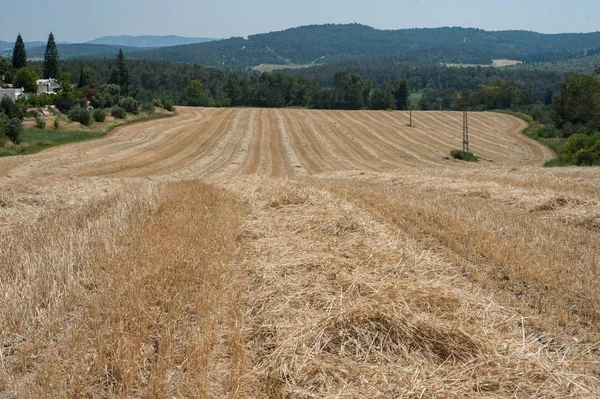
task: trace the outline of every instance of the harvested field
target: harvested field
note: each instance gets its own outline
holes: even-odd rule
[[[181,108],[178,117],[125,127],[98,141],[58,147],[32,156],[0,160],[0,380],[0,398],[79,397],[389,398],[510,397],[594,398],[600,391],[600,199],[600,176],[595,169],[541,169],[553,152],[521,135],[525,123],[504,114],[476,113],[471,114],[471,150],[483,160],[471,164],[449,159],[449,151],[462,146],[461,113],[413,112],[413,127],[407,126],[408,114],[399,112]]]

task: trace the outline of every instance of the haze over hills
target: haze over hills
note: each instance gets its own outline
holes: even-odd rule
[[[146,49],[188,44],[203,43],[211,41],[218,40],[213,38],[185,37],[172,35],[165,36],[151,35],[144,35],[136,36],[124,35],[122,36],[107,36],[98,38],[85,43],[72,43],[61,41],[57,42],[60,54],[62,59],[85,58],[103,58],[109,56],[114,56],[120,47],[128,53]],[[28,53],[28,57],[32,59],[43,58],[46,42],[39,41],[25,42]],[[14,42],[0,41],[0,56],[10,57],[12,53]]]
[[[241,68],[263,64],[307,64],[319,59],[319,63],[355,59],[387,59],[414,65],[431,65],[443,62],[452,63],[491,64],[492,59],[510,59],[528,62],[540,62],[574,58],[600,52],[600,32],[581,34],[543,34],[526,31],[500,31],[494,32],[471,28],[450,27],[426,29],[380,30],[358,24],[340,25],[327,24],[298,27],[282,31],[250,36],[246,39],[238,37],[206,43],[169,47],[144,51],[131,55],[136,58],[186,62],[218,67]]]
[[[0,56],[4,56],[5,58],[8,54],[12,54],[13,49],[14,45],[14,42],[0,41]],[[46,43],[44,42],[39,41],[36,41],[32,42],[26,42],[25,44],[27,49],[33,48],[44,45],[45,47]]]
[[[114,58],[120,49],[129,54],[133,53],[141,49],[137,47],[116,46],[82,43],[84,44],[57,44],[57,46],[61,59],[65,60],[72,59],[91,59]],[[45,51],[45,45],[29,49],[27,53],[28,59],[36,60],[37,59],[43,59]]]
[[[164,36],[148,35],[133,36],[127,35],[122,35],[120,36],[107,36],[88,41],[87,44],[97,44],[117,46],[139,47],[146,48],[153,48],[173,46],[190,44],[203,43],[218,40],[214,38],[190,37],[185,37],[173,35]]]

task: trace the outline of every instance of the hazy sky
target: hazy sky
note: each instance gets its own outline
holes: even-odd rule
[[[383,29],[396,29],[418,27],[460,26],[481,28],[489,30],[524,29],[547,33],[570,32],[587,32],[600,30],[600,1],[596,0],[366,0],[219,0],[205,1],[183,0],[53,0],[3,1],[0,10],[0,40],[13,41],[20,31],[25,41],[46,40],[49,31],[53,31],[57,41],[83,42],[100,36],[128,34],[134,35],[143,34],[176,35],[225,38],[266,32],[311,24],[356,22]]]

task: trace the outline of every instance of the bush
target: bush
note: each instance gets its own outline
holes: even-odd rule
[[[452,150],[451,152],[451,156],[455,159],[456,159],[468,162],[475,162],[479,161],[479,158],[470,152],[466,152],[461,150]]]
[[[560,132],[554,127],[550,125],[541,125],[536,131],[537,136],[538,136],[542,138],[553,138],[558,137],[560,136]]]
[[[3,114],[0,114],[0,145],[3,144],[6,138],[6,132],[5,119]]]
[[[79,122],[84,111],[84,109],[79,106],[74,106],[69,110],[67,114],[70,120],[75,122]]]
[[[4,130],[4,135],[14,143],[18,145],[21,141],[21,136],[23,131],[23,127],[22,122],[19,118],[10,118],[6,115],[0,114],[0,123],[1,127],[0,130]]]
[[[127,116],[127,112],[124,108],[118,107],[114,107],[111,111],[111,116],[112,116],[119,119],[125,119]]]
[[[100,123],[105,121],[106,117],[106,114],[104,110],[100,109],[97,109],[93,111],[93,118],[95,121]]]
[[[143,104],[141,108],[143,112],[154,113],[155,111],[155,107],[153,104],[147,103],[145,104]]]
[[[119,102],[119,107],[125,109],[128,113],[137,114],[139,109],[139,105],[137,101],[131,97],[124,97],[126,98],[122,98]]]
[[[68,112],[68,116],[71,121],[78,122],[85,126],[90,126],[92,118],[90,111],[79,106],[75,106]]]
[[[68,113],[68,111],[74,107],[75,103],[73,99],[66,97],[61,96],[57,98],[56,99],[54,103],[54,104],[59,111],[63,113]]]
[[[35,124],[38,129],[45,129],[46,125],[46,123],[42,118],[38,117],[36,117],[35,120]]]
[[[582,134],[575,134],[568,138],[564,145],[564,149],[565,157],[567,161],[571,162],[575,161],[575,157],[577,153],[587,147],[591,146],[591,141],[590,137]]]
[[[104,108],[104,104],[102,100],[99,96],[92,96],[90,99],[90,106],[96,109]]]
[[[159,108],[163,108],[163,104],[160,99],[156,99],[156,98],[152,100],[152,105]]]
[[[173,112],[174,110],[174,102],[171,100],[165,98],[161,100],[164,109],[170,112]]]
[[[0,101],[0,110],[5,114],[11,119],[16,118],[23,120],[26,112],[26,105],[21,102],[16,102],[11,99],[7,97],[3,97]]]
[[[60,125],[60,121],[57,119],[55,119],[53,125],[53,126],[55,130],[59,129]]]

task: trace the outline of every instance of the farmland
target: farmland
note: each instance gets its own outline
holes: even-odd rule
[[[0,398],[27,397],[383,397],[557,397],[595,397],[600,390],[600,328],[600,200],[600,177],[595,169],[547,169],[540,167],[555,154],[521,134],[527,124],[516,117],[494,113],[470,114],[471,149],[481,160],[470,164],[451,159],[449,151],[462,146],[462,114],[449,112],[413,112],[413,127],[406,112],[180,108],[177,117],[123,127],[98,140],[53,148],[31,156],[0,158]]]

